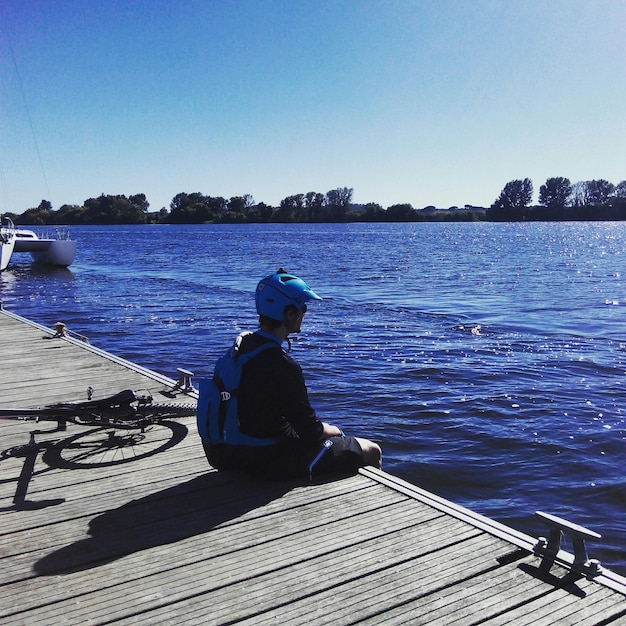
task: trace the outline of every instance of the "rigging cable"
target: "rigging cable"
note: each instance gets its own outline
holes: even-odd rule
[[[4,34],[7,42],[13,63],[14,69],[28,121],[33,139],[35,149],[38,159],[47,195],[47,198],[51,198],[51,194],[40,151],[32,119],[25,94],[24,86],[22,80],[11,40],[6,24],[5,20],[0,20],[3,25]]]

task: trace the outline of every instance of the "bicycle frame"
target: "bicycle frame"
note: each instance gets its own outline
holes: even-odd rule
[[[85,426],[98,426],[125,429],[144,428],[148,425],[166,419],[195,415],[195,405],[191,403],[176,403],[166,404],[154,403],[151,394],[140,394],[130,390],[125,390],[110,397],[82,402],[59,403],[40,408],[24,409],[0,409],[0,419],[30,421],[56,421],[60,430],[64,430],[67,422]]]

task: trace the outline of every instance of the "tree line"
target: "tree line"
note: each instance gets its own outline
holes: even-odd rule
[[[604,179],[591,180],[578,182],[572,185],[569,179],[564,177],[554,177],[546,180],[539,190],[539,204],[532,207],[533,185],[529,178],[513,180],[506,184],[500,195],[486,212],[486,219],[493,221],[567,221],[626,220],[626,180],[615,185]]]
[[[5,213],[18,225],[47,225],[134,224],[157,223],[175,224],[206,223],[317,223],[370,222],[468,221],[552,221],[575,220],[626,220],[626,180],[614,185],[603,179],[579,182],[573,185],[565,177],[554,177],[546,180],[539,190],[539,204],[532,206],[533,184],[529,178],[514,180],[507,183],[494,203],[488,208],[468,205],[441,209],[432,206],[416,209],[409,203],[394,204],[386,208],[377,203],[353,204],[353,189],[345,187],[333,189],[325,193],[311,192],[287,196],[277,207],[255,202],[250,194],[228,198],[207,196],[201,193],[179,193],[172,199],[169,209],[163,208],[156,212],[149,212],[149,203],[145,194],[126,195],[105,195],[85,200],[84,205],[64,205],[55,211],[49,201],[43,199],[38,207],[28,209],[21,214]]]

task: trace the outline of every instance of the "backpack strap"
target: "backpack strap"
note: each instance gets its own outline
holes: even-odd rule
[[[213,379],[199,379],[199,394],[197,406],[197,423],[198,433],[204,442],[214,444],[260,446],[275,445],[279,439],[251,437],[240,432],[238,418],[238,389],[228,391],[218,374],[214,374]],[[270,348],[281,348],[274,341],[267,341],[249,352],[239,355],[237,342],[221,359],[237,359],[237,366],[242,370],[245,364],[260,353]]]
[[[230,397],[226,399],[224,394],[221,395],[220,413],[224,412],[225,418],[223,428],[223,438],[225,442],[231,445],[239,445],[260,446],[273,445],[278,443],[278,439],[253,437],[241,433],[239,428],[238,409],[239,390],[238,388],[230,392]],[[243,354],[238,354],[235,358],[239,359],[241,371],[244,365],[261,353],[268,349],[280,347],[273,341],[267,341],[254,349]],[[231,405],[230,410],[227,404]]]

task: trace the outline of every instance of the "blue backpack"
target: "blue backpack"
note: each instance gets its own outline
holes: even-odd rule
[[[212,379],[199,379],[199,396],[197,404],[197,427],[199,435],[204,443],[215,445],[215,444],[259,446],[265,446],[277,443],[277,439],[251,437],[240,432],[238,416],[238,393],[242,370],[245,364],[261,352],[269,348],[277,348],[277,343],[269,341],[244,354],[240,354],[239,349],[243,338],[247,333],[243,333],[238,336],[233,345],[224,356],[218,359]]]

